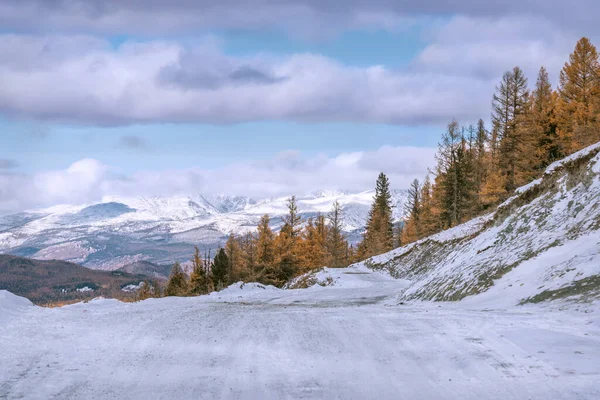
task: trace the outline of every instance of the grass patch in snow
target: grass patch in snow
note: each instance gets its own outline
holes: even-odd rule
[[[591,301],[593,299],[600,297],[600,276],[595,275],[579,280],[573,281],[571,285],[555,290],[546,290],[532,297],[522,300],[519,304],[521,305],[529,303],[540,303],[545,301],[570,298],[571,297],[579,296],[578,301],[583,302]]]

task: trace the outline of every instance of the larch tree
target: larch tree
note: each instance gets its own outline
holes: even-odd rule
[[[274,246],[275,236],[270,226],[270,217],[266,214],[261,217],[261,219],[257,229],[258,231],[258,235],[256,247],[256,261],[259,266],[263,267],[273,264],[275,257]]]
[[[501,82],[496,88],[496,92],[493,97],[492,106],[492,122],[498,136],[499,154],[498,160],[500,169],[505,177],[505,188],[508,193],[512,193],[517,186],[517,167],[520,148],[519,143],[521,137],[519,129],[524,125],[524,117],[527,110],[528,99],[529,95],[527,87],[527,79],[522,70],[518,67],[514,67],[512,71],[509,71],[504,74]]]
[[[433,187],[429,175],[426,175],[425,179],[422,185],[419,198],[420,202],[419,219],[420,237],[428,236],[438,231],[439,220],[439,216],[433,200]]]
[[[248,232],[239,239],[239,243],[241,254],[241,261],[243,266],[242,271],[242,279],[247,280],[257,280],[257,245],[258,239],[257,235],[251,232]]]
[[[348,244],[343,233],[342,208],[339,202],[335,201],[329,214],[328,218],[329,222],[329,226],[327,240],[327,248],[329,256],[329,266],[336,268],[347,266],[346,256]]]
[[[229,263],[228,268],[228,283],[230,284],[234,283],[238,281],[242,278],[244,274],[242,270],[242,255],[240,245],[233,232],[231,232],[225,245],[225,252],[228,258]]]
[[[521,152],[529,162],[522,163],[526,168],[522,182],[523,183],[531,180],[542,172],[548,165],[561,157],[560,145],[558,140],[555,111],[556,107],[557,96],[552,89],[547,70],[542,66],[538,73],[535,88],[532,92],[530,102],[529,122],[527,127],[531,134],[529,137],[531,140],[525,143],[525,147]]]
[[[560,75],[559,94],[559,133],[564,153],[571,153],[599,140],[600,140],[600,65],[596,48],[587,37],[583,37],[577,42],[574,52],[569,56],[569,61],[565,63]]]
[[[310,217],[302,233],[302,237],[299,244],[299,250],[298,263],[300,268],[299,273],[307,272],[313,268],[326,266],[327,262],[327,241],[328,229],[324,215],[317,215],[316,219]]]

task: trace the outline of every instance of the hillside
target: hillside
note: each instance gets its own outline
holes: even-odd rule
[[[121,289],[131,284],[136,285],[148,277],[141,275],[134,275],[119,271],[112,272],[91,270],[76,264],[57,260],[35,260],[7,255],[0,255],[0,290],[7,290],[17,295],[25,297],[37,304],[46,304],[68,302],[101,296],[125,298],[129,294]]]
[[[517,304],[535,303],[553,299],[565,299],[581,302],[589,302],[600,298],[600,142],[549,166],[541,178],[517,190],[515,195],[497,208],[494,212],[406,246],[367,260],[364,264],[374,269],[385,269],[395,277],[410,280],[411,284],[400,293],[399,300],[463,301],[501,307]]]
[[[216,248],[224,244],[229,233],[241,234],[255,230],[262,215],[269,214],[271,218],[271,226],[276,232],[282,226],[282,217],[287,211],[287,197],[256,199],[237,196],[198,196],[123,198],[111,198],[97,204],[59,206],[0,217],[0,253],[47,260],[56,259],[74,262],[90,268],[112,270],[140,261],[146,261],[162,265],[189,261],[195,246],[202,248]],[[343,228],[352,243],[357,241],[366,222],[374,193],[370,191],[355,193],[332,191],[319,191],[298,198],[298,209],[304,219],[329,212],[334,201],[338,200],[343,207]],[[394,216],[396,220],[401,219],[406,195],[405,191],[393,192]]]
[[[172,269],[172,265],[159,265],[155,264],[145,261],[138,261],[124,266],[116,270],[130,274],[147,276],[148,278],[155,279],[168,279]]]

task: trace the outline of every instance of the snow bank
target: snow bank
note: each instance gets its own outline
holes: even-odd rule
[[[33,303],[27,299],[23,297],[18,296],[6,290],[0,290],[0,311],[16,311],[24,307],[33,306]]]
[[[6,290],[0,290],[0,322],[4,323],[17,315],[21,313],[29,308],[34,306],[32,302],[27,299],[23,297],[18,296]]]

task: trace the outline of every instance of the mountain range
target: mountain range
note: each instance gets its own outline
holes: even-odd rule
[[[272,227],[276,232],[283,225],[282,218],[287,212],[287,197],[254,199],[242,196],[214,195],[123,198],[109,197],[98,203],[79,205],[62,205],[0,217],[0,253],[33,258],[40,260],[63,260],[77,263],[95,269],[113,270],[141,261],[162,265],[189,261],[195,245],[205,250],[221,247],[230,233],[241,234],[255,230],[262,215],[270,214]],[[368,191],[357,193],[323,190],[296,198],[300,214],[305,219],[329,212],[334,201],[339,201],[343,210],[343,228],[350,242],[357,242],[364,227],[375,191]],[[394,219],[399,220],[403,215],[407,195],[405,191],[392,191]]]

